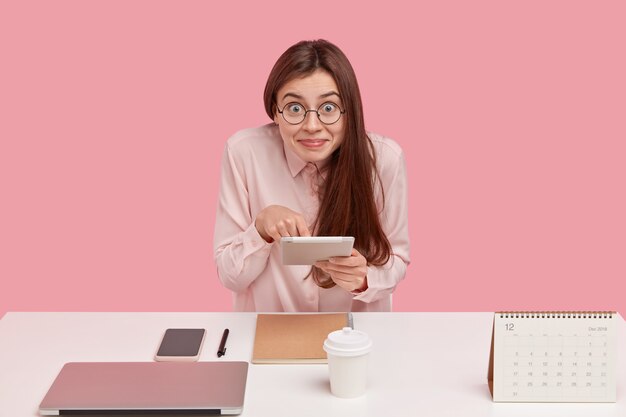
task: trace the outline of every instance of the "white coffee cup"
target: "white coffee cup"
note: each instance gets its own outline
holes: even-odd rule
[[[349,327],[345,327],[341,330],[335,331],[330,333],[324,343],[323,347],[327,354],[328,360],[331,391],[333,395],[343,398],[353,398],[365,394],[367,382],[367,369],[369,352],[371,352],[372,342],[368,335],[361,331],[354,330]]]

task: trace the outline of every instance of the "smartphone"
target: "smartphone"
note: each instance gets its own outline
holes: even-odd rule
[[[155,361],[198,361],[206,332],[205,329],[185,328],[179,328],[175,329],[171,328],[166,330],[164,334],[157,352],[155,356]]]

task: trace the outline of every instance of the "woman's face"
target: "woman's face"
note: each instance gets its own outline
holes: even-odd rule
[[[323,70],[318,70],[310,75],[289,81],[279,89],[276,96],[277,106],[273,121],[278,124],[281,136],[286,145],[298,155],[303,161],[316,163],[325,160],[340,146],[343,140],[344,126],[344,115],[337,113],[344,109],[335,81],[329,73]],[[315,111],[316,109],[324,120],[331,121],[338,117],[337,121],[332,124],[323,124]],[[284,119],[287,117],[293,123],[301,119],[304,115],[304,120],[298,124],[291,124]]]

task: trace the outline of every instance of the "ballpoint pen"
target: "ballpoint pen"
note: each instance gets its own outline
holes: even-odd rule
[[[219,357],[225,355],[226,349],[225,345],[229,334],[229,330],[230,329],[226,328],[223,333],[220,344],[218,348],[217,355]]]

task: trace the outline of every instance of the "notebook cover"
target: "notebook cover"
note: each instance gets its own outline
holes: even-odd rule
[[[322,314],[257,314],[257,320],[252,363],[327,363],[326,353],[323,349],[323,344],[329,333],[339,330],[348,325],[348,313],[343,313]]]

